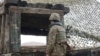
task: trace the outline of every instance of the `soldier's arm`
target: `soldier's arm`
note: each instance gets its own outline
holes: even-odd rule
[[[55,45],[56,40],[56,36],[57,32],[55,31],[58,29],[54,28],[51,28],[49,32],[47,44],[46,50],[46,54],[51,54],[52,51]]]
[[[59,33],[61,34],[63,39],[61,40],[64,41],[64,45],[65,43],[66,45],[69,51],[70,50],[71,50],[70,46],[67,42],[67,38],[70,38],[70,36],[67,36],[67,35],[72,27],[73,26],[67,26],[67,29],[63,28],[65,30],[60,30],[60,29],[58,30],[63,33]],[[66,33],[66,31],[67,31],[67,32]]]

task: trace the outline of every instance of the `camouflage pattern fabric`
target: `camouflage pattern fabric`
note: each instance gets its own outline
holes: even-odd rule
[[[65,32],[66,33],[64,28],[62,26],[58,25],[53,25],[50,29],[47,40],[47,44],[46,53],[50,55],[48,56],[65,56],[66,54],[66,47],[67,47],[65,43],[68,43],[65,41],[67,41],[66,36]]]

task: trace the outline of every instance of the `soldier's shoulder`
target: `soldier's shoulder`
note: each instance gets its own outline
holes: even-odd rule
[[[55,25],[51,28],[59,31],[65,31],[65,28],[63,26]]]

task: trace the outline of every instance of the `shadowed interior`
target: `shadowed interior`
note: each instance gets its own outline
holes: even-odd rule
[[[47,14],[31,14],[27,13],[29,14],[22,13],[21,16],[21,34],[25,34],[28,35],[26,34],[31,35],[47,35],[49,23],[49,16],[51,15]]]

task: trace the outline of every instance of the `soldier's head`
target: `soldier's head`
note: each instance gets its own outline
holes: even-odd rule
[[[61,17],[60,14],[56,13],[52,13],[49,18],[50,21],[57,22],[61,21]]]

